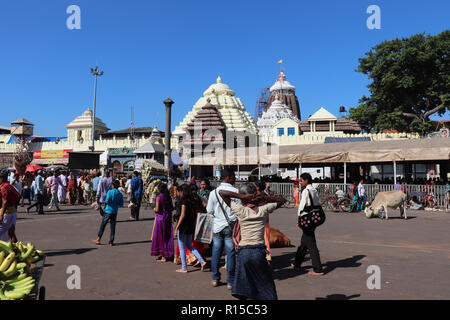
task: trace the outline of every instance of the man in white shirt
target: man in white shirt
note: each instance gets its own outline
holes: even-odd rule
[[[365,188],[363,184],[364,181],[361,179],[359,184],[358,187],[358,202],[357,211],[365,210],[366,196],[366,192]]]
[[[300,270],[306,254],[309,251],[313,267],[313,271],[307,272],[312,275],[322,275],[324,274],[316,241],[314,229],[312,230],[303,230],[300,247],[298,247],[294,262],[291,266],[296,270]],[[309,173],[303,173],[300,177],[300,185],[304,188],[301,195],[301,199],[298,210],[298,218],[302,215],[305,208],[312,205],[316,206],[320,204],[319,196],[317,190],[311,186],[312,178]],[[311,204],[310,194],[312,199],[312,203]],[[296,225],[300,228],[299,224]]]
[[[227,283],[227,287],[230,291],[234,280],[235,270],[235,247],[232,236],[233,236],[233,228],[236,220],[236,216],[229,206],[225,203],[218,193],[220,190],[224,190],[238,193],[238,189],[233,186],[236,180],[234,171],[228,169],[224,169],[221,171],[222,183],[216,189],[210,193],[207,206],[207,212],[213,212],[214,216],[213,242],[211,263],[212,279],[212,287],[218,287],[221,277],[219,269],[219,262],[224,247],[225,245],[226,259]],[[228,222],[224,215],[225,213],[228,218]]]
[[[61,183],[58,188],[58,199],[59,203],[65,203],[66,201],[66,191],[68,184],[68,180],[64,173],[64,171],[59,177],[61,181]]]

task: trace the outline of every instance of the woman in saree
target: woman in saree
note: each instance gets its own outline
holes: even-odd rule
[[[78,189],[77,184],[77,180],[73,173],[70,173],[70,179],[68,184],[69,200],[69,204],[74,205],[77,199],[77,191]]]

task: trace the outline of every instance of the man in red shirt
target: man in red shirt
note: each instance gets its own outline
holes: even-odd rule
[[[0,213],[0,240],[4,241],[8,241],[11,239],[12,242],[17,242],[17,239],[15,235],[15,229],[17,214],[17,206],[20,200],[20,196],[13,186],[8,183],[8,176],[7,172],[0,172],[0,206],[1,204]]]

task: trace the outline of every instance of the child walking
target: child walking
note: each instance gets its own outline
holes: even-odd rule
[[[188,272],[187,268],[185,247],[189,249],[199,261],[201,266],[201,270],[204,271],[206,263],[200,254],[192,245],[193,235],[195,231],[195,224],[193,208],[189,198],[191,195],[191,190],[189,186],[185,184],[180,187],[177,191],[180,201],[179,205],[181,206],[181,214],[176,226],[175,231],[177,235],[178,239],[178,243],[182,265],[181,269],[176,270],[176,272],[184,273]]]
[[[115,231],[117,215],[119,206],[123,208],[123,198],[122,194],[117,190],[120,186],[120,182],[116,179],[112,184],[112,189],[107,192],[106,201],[105,199],[106,206],[104,212],[97,239],[96,240],[92,240],[95,244],[100,245],[101,238],[104,232],[107,223],[110,222],[110,238],[109,245],[112,246],[114,245]]]

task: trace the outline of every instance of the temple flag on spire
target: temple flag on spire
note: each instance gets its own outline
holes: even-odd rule
[[[283,61],[284,60],[279,60],[278,63],[282,63]]]

